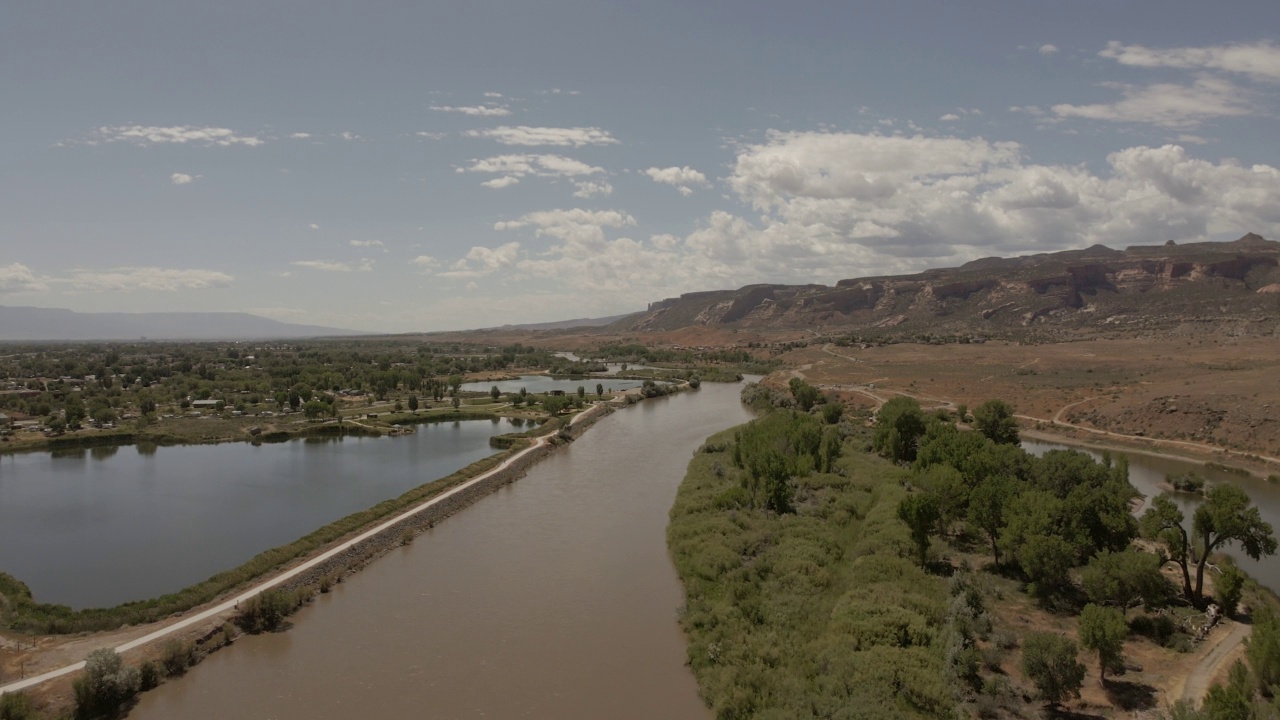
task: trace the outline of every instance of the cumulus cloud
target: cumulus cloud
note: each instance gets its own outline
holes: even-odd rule
[[[66,278],[60,278],[57,282],[65,284],[74,290],[95,292],[148,290],[161,291],[170,291],[229,287],[234,281],[233,277],[223,272],[199,269],[180,269],[153,267],[124,266],[103,270],[73,269]]]
[[[309,229],[314,230],[318,230],[322,227],[320,225],[315,223],[312,223],[308,225]]]
[[[1055,54],[1060,51],[1055,45],[1051,44],[1044,44],[1037,50],[1040,54],[1048,56],[1049,55]]]
[[[655,182],[670,185],[677,188],[680,193],[685,196],[691,195],[695,188],[709,186],[709,182],[704,174],[687,166],[683,167],[673,167],[664,168],[650,167],[643,172]]]
[[[618,144],[618,140],[607,131],[597,127],[574,127],[566,128],[554,127],[501,126],[494,128],[466,131],[467,137],[491,139],[503,145],[524,146],[544,146],[579,147],[591,145],[603,145]]]
[[[474,278],[486,276],[507,268],[514,266],[519,257],[521,247],[519,242],[510,242],[495,248],[488,248],[480,246],[473,246],[466,256],[452,265],[450,270],[437,274],[442,277],[461,278]]]
[[[302,140],[309,139],[313,137],[311,133],[303,132],[295,132],[288,135],[292,139],[297,139]]]
[[[327,272],[368,272],[373,270],[374,261],[363,257],[359,262],[346,262],[322,260],[306,260],[292,261],[290,265],[308,269]]]
[[[946,122],[951,122],[961,120],[960,116],[954,113],[947,113],[939,118],[939,121]]]
[[[414,258],[409,262],[412,264],[425,269],[432,269],[439,266],[439,261],[435,258],[429,255],[424,254]]]
[[[175,173],[170,176],[171,183],[175,185],[183,185],[190,184],[195,179],[202,176],[198,175],[194,176],[184,173]]]
[[[564,210],[560,209],[529,213],[515,221],[499,222],[493,227],[497,230],[512,230],[527,227],[533,228],[537,237],[545,236],[559,239],[574,251],[593,252],[602,248],[605,240],[604,228],[621,228],[636,225],[636,219],[628,213],[616,210],[603,210],[595,211],[576,208]]]
[[[508,175],[479,183],[483,186],[494,189],[500,189],[514,185],[519,183],[519,177]]]
[[[343,131],[335,136],[345,141],[354,141],[363,140],[363,137],[355,133],[348,131]]]
[[[439,132],[419,131],[414,133],[415,136],[421,138],[429,140],[438,140],[445,137],[447,133]]]
[[[612,194],[613,190],[612,184],[606,181],[597,182],[591,181],[583,181],[579,182],[575,182],[575,191],[572,196],[579,198],[589,198],[599,196],[608,196]]]
[[[49,287],[45,280],[39,277],[26,266],[20,263],[13,263],[7,266],[0,265],[0,293],[14,293],[47,291]]]
[[[349,244],[354,247],[374,248],[373,247],[386,249],[383,242],[379,240],[353,240],[349,240]]]
[[[1083,105],[1057,104],[1050,109],[1061,118],[1077,117],[1096,120],[1137,123],[1148,123],[1170,128],[1193,128],[1211,118],[1250,115],[1256,112],[1251,93],[1227,80],[1202,74],[1192,84],[1160,83],[1145,86],[1106,82],[1104,86],[1121,92],[1123,99],[1113,103]]]
[[[123,125],[99,127],[90,143],[105,142],[109,143],[124,142],[140,145],[181,144],[189,143],[199,145],[226,146],[240,145],[252,147],[262,145],[265,141],[255,136],[241,135],[230,129],[214,127],[180,126],[162,127],[156,126]]]
[[[1247,44],[1243,43],[1213,46],[1158,49],[1137,45],[1126,45],[1118,41],[1111,41],[1104,50],[1098,52],[1101,57],[1112,59],[1123,65],[1151,68],[1169,68],[1218,70],[1248,75],[1258,79],[1280,81],[1280,47],[1269,41]]]
[[[825,277],[905,271],[969,260],[983,255],[1046,251],[1101,243],[1119,247],[1175,239],[1203,239],[1215,233],[1253,230],[1267,234],[1280,230],[1280,170],[1266,165],[1243,166],[1230,161],[1215,163],[1190,157],[1181,146],[1135,147],[1107,156],[1108,172],[1096,175],[1081,166],[1027,164],[1018,144],[972,139],[809,133],[772,133],[766,143],[742,148],[728,184],[764,216],[757,222],[718,212],[686,239],[686,247],[712,261],[739,262],[751,267],[780,266]]]
[[[552,154],[512,154],[472,160],[470,167],[460,167],[455,170],[459,173],[483,173],[501,176],[481,183],[482,186],[494,189],[501,189],[518,183],[523,177],[564,178],[571,179],[601,174],[605,172],[603,168],[592,166],[574,159]]]
[[[471,106],[431,106],[430,109],[434,111],[460,114],[477,117],[499,117],[511,115],[511,111],[506,105],[501,105],[487,104],[489,105]]]

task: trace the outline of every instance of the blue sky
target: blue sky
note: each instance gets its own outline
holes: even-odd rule
[[[1280,2],[1130,2],[614,3],[552,2],[27,3],[5,7],[0,31],[0,304],[66,307],[83,311],[248,311],[288,321],[391,332],[452,329],[623,313],[675,293],[764,282],[819,282],[951,265],[985,256],[1238,236],[1250,230],[1280,240]]]

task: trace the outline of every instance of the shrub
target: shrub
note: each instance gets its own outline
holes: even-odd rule
[[[246,601],[234,621],[245,631],[254,634],[275,631],[281,628],[285,618],[299,606],[298,594],[274,588],[269,589]]]
[[[140,691],[146,691],[154,688],[158,686],[162,678],[162,674],[160,665],[154,661],[148,660],[139,665],[139,687]]]
[[[1083,683],[1086,667],[1077,661],[1078,650],[1075,642],[1065,637],[1051,633],[1031,632],[1024,642],[1023,671],[1036,685],[1038,697],[1055,706],[1068,698],[1078,696]]]
[[[125,666],[121,658],[114,650],[104,648],[92,652],[86,657],[84,674],[73,682],[75,701],[75,717],[79,720],[89,720],[116,715],[124,705],[135,696],[141,686],[141,673],[137,667]]]
[[[161,661],[167,675],[172,677],[182,675],[192,663],[192,657],[194,646],[175,639],[170,639],[164,645]]]
[[[0,696],[0,720],[32,720],[35,716],[34,709],[29,696],[21,692],[11,692]]]

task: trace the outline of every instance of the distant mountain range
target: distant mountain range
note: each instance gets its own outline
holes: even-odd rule
[[[1235,241],[1132,246],[1120,251],[1097,244],[1086,249],[1008,258],[983,258],[955,268],[935,269],[912,275],[871,277],[838,281],[835,287],[820,285],[753,285],[734,290],[695,292],[651,303],[647,311],[626,317],[601,330],[608,333],[667,331],[700,326],[767,329],[813,329],[905,337],[956,336],[1032,337],[1044,340],[1100,331],[1125,333],[1195,327],[1224,329],[1247,334],[1273,334],[1280,322],[1280,244],[1251,233]]]
[[[551,330],[568,329],[580,327],[604,327],[638,314],[637,312],[624,314],[601,318],[583,318],[559,321],[514,325],[505,325],[494,329],[503,330]]]
[[[244,313],[159,312],[143,313],[80,313],[65,309],[5,306],[0,306],[0,341],[83,341],[106,340],[250,340],[304,338],[327,336],[345,336],[370,334],[351,330],[287,323]]]

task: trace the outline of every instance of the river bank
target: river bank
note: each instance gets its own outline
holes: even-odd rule
[[[67,638],[19,636],[7,637],[2,646],[6,679],[17,674],[27,679],[1,686],[0,693],[33,688],[38,704],[47,708],[66,707],[70,700],[70,678],[84,663],[75,661],[97,646],[115,647],[129,662],[144,662],[158,655],[157,640],[163,639],[191,647],[190,658],[195,661],[234,639],[238,632],[226,629],[237,613],[239,605],[268,590],[299,594],[309,599],[396,547],[483,496],[523,475],[531,466],[557,448],[581,435],[591,424],[615,408],[601,403],[563,423],[557,418],[536,437],[525,439],[519,446],[471,465],[446,479],[434,481],[400,497],[327,526],[289,546],[266,553],[233,573],[246,575],[233,585],[224,585],[213,599],[161,620],[116,631]],[[369,526],[400,510],[404,511],[368,530]],[[244,591],[245,584],[257,581],[256,585]]]

